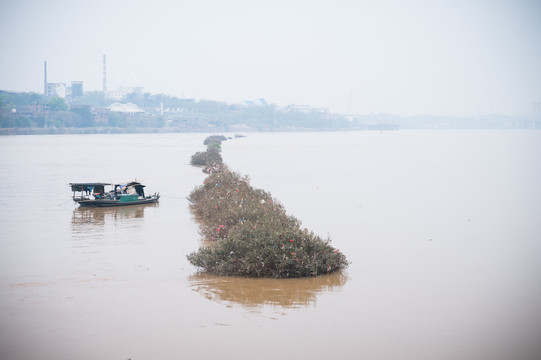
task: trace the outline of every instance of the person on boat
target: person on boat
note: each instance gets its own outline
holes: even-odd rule
[[[95,200],[96,199],[101,199],[103,197],[103,193],[100,192],[100,190],[96,190],[94,193]]]

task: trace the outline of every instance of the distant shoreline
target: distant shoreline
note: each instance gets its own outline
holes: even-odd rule
[[[58,135],[81,134],[117,134],[170,133],[233,133],[246,132],[250,133],[257,132],[323,132],[330,131],[334,132],[339,131],[361,131],[365,130],[370,131],[398,130],[398,128],[347,128],[342,129],[334,128],[321,128],[317,129],[309,128],[291,128],[283,129],[261,130],[249,128],[244,128],[241,132],[237,129],[212,128],[204,129],[197,129],[175,128],[171,127],[163,128],[125,128],[103,127],[76,128],[0,128],[0,136],[13,135]]]
[[[73,127],[67,128],[0,128],[0,136],[19,135],[66,135],[89,134],[146,134],[185,133],[243,133],[266,132],[341,132],[364,131],[387,131],[410,130],[539,130],[541,127],[439,127],[405,127],[401,128],[392,126],[376,126],[372,127],[348,128],[298,128],[264,129],[244,128],[241,132],[237,129],[218,128],[198,129],[174,128],[175,127],[159,128],[127,128],[105,127],[99,127],[77,128]]]
[[[0,135],[55,135],[86,134],[127,134],[158,133],[177,133],[188,132],[178,128],[118,128],[108,127],[100,128],[90,127],[88,128],[0,128]],[[198,131],[189,131],[192,132],[200,132]]]

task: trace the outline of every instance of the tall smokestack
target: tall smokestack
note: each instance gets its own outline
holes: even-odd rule
[[[47,96],[47,63],[48,62],[44,61],[44,96]]]
[[[106,70],[106,56],[104,53],[103,58],[103,92],[106,96],[107,92],[107,87]]]

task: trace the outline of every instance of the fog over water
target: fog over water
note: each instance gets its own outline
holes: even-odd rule
[[[202,149],[206,134],[0,136],[0,359],[253,359],[330,359],[390,359],[533,360],[541,355],[541,288],[538,277],[541,272],[541,188],[541,132],[534,130],[496,131],[419,131],[304,133],[256,133],[223,142],[223,158],[233,169],[250,176],[252,185],[269,191],[310,230],[330,238],[352,263],[346,271],[310,279],[249,279],[199,274],[184,256],[202,245],[195,220],[189,212],[186,196],[206,175],[188,163],[191,154]],[[160,191],[160,205],[119,209],[83,209],[72,203],[69,182],[131,180],[130,175],[146,183],[148,192]]]
[[[329,108],[333,112],[449,115],[532,114],[534,101],[541,101],[541,2],[534,0],[465,0],[445,1],[351,0],[203,1],[138,0],[128,1],[5,0],[0,3],[0,90],[41,92],[43,88],[43,61],[48,61],[48,82],[84,81],[84,90],[102,90],[102,55],[107,54],[107,81],[109,90],[138,86],[151,93],[165,93],[181,97],[202,98],[232,102],[262,98],[277,105],[300,104]]]

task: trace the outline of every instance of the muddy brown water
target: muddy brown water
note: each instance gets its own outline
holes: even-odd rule
[[[516,131],[421,131],[322,133],[256,133],[223,143],[223,157],[233,170],[249,175],[253,186],[268,190],[309,229],[331,240],[353,262],[346,271],[309,279],[249,279],[199,274],[184,257],[201,245],[197,224],[188,209],[187,195],[206,175],[188,164],[191,154],[203,149],[204,134],[18,136],[0,137],[0,359],[331,359],[539,359],[541,326],[541,132],[532,130]],[[69,182],[100,181],[127,181],[136,178],[147,185],[146,191],[162,193],[159,205],[106,209],[77,208],[70,199]]]

